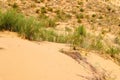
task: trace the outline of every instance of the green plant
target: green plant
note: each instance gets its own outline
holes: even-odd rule
[[[56,20],[54,19],[49,18],[49,17],[44,14],[40,14],[39,19],[40,22],[43,27],[53,27],[53,29],[56,25]]]
[[[103,19],[103,16],[99,16],[99,19]]]
[[[47,10],[51,12],[53,11],[53,8],[49,7],[48,8]]]
[[[55,22],[51,19],[49,17],[43,16],[42,16],[38,22],[35,18],[31,17],[26,17],[23,15],[19,13],[18,13],[14,10],[10,10],[4,13],[0,13],[0,30],[7,30],[17,32],[22,36],[27,39],[32,40],[39,40],[37,41],[45,40],[55,42],[67,42],[67,36],[59,35],[55,32],[53,28],[51,30],[51,28],[49,29],[45,28],[46,26],[50,27],[54,27],[55,26]]]
[[[82,36],[86,37],[86,28],[82,25],[81,25],[75,30],[75,34],[79,36]]]
[[[120,52],[119,48],[113,47],[114,46],[111,47],[105,51],[109,54],[110,54],[111,57],[113,57],[117,54],[119,54],[119,50]]]
[[[71,37],[70,35],[70,44],[71,42],[74,49],[76,46],[82,46],[83,43],[85,39],[86,35],[86,30],[84,26],[82,25],[81,25],[77,28],[76,29],[72,35]]]
[[[57,35],[56,37],[56,41],[55,42],[63,43],[67,43],[68,39],[67,41],[68,38],[67,37],[69,36],[65,35]]]
[[[76,18],[79,19],[83,19],[84,18],[83,14],[76,14]]]
[[[55,27],[56,25],[56,21],[54,19],[50,19],[49,17],[48,22],[48,27]]]
[[[17,8],[19,7],[17,3],[15,3],[11,6],[16,9]]]
[[[84,9],[82,8],[80,8],[80,12],[84,12]]]
[[[82,23],[82,20],[80,19],[77,20],[78,23]]]
[[[39,31],[40,26],[38,22],[34,20],[36,19],[32,18],[27,18],[21,14],[18,13],[14,10],[8,10],[7,12],[0,14],[3,16],[1,17],[0,18],[0,30],[7,30],[17,32],[21,35],[28,39],[32,40],[33,38],[34,35],[35,37],[34,32],[35,34],[38,29]]]
[[[120,37],[116,37],[114,41],[115,41],[115,43],[120,45]]]
[[[38,40],[45,40],[54,42],[56,38],[57,34],[52,30],[48,29],[50,30],[44,29],[46,28],[42,28],[38,31],[41,32],[36,35],[39,37],[36,37],[40,39]]]
[[[82,22],[82,20],[80,20],[84,18],[83,14],[76,14],[77,22],[80,23]]]
[[[96,17],[96,14],[92,14],[92,17]]]
[[[15,23],[16,25],[17,18],[18,20],[16,12],[14,10],[10,10],[5,13],[0,14],[3,15],[1,17],[1,21],[0,30],[6,29],[4,30],[10,30],[11,32],[11,30],[14,25]]]
[[[46,8],[45,7],[41,7],[41,12],[42,14],[47,13]]]
[[[83,2],[78,1],[78,5],[83,5]]]
[[[36,9],[36,13],[39,13],[40,11],[40,9]]]
[[[93,49],[98,50],[103,50],[103,45],[102,40],[98,39],[96,40],[94,40],[91,45]]]
[[[34,34],[39,31],[36,30],[39,30],[39,29],[35,20],[33,19],[35,18],[28,18],[26,19],[25,20],[23,27],[25,27],[21,29],[23,29],[22,34],[26,35],[25,36],[25,38],[32,40],[36,39],[34,37],[36,36]],[[20,27],[22,27],[21,25]],[[36,28],[37,26],[37,29]]]
[[[111,11],[111,7],[109,6],[107,6],[107,10],[110,11]]]
[[[55,11],[56,15],[56,20],[63,20],[61,21],[65,20],[64,21],[71,18],[71,15],[66,13],[65,12],[60,10],[57,10]]]
[[[43,19],[47,19],[49,17],[44,14],[42,12],[40,15],[39,13],[39,18],[38,16],[39,20]]]
[[[36,7],[36,4],[35,3],[31,3],[31,7],[34,8]]]

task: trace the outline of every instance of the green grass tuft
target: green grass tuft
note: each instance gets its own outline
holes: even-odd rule
[[[45,35],[49,36],[54,35],[51,31],[43,29],[43,31],[40,30],[40,29],[45,27],[45,25],[51,26],[55,26],[53,22],[51,20],[47,23],[43,23],[45,24],[43,25],[42,21],[37,21],[35,18],[31,17],[26,17],[23,15],[19,13],[18,13],[14,10],[10,10],[4,13],[0,13],[0,30],[7,30],[17,32],[21,35],[28,39],[33,40],[34,40],[38,39],[38,34],[46,32],[45,33]],[[48,40],[48,37],[44,39],[44,35],[43,38],[40,34],[39,37],[42,37],[44,41],[45,40]],[[52,41],[51,39],[50,41]]]
[[[119,48],[114,47],[109,47],[111,48],[107,49],[106,53],[107,51],[108,55],[109,53],[111,57],[115,57],[116,54],[119,54],[120,51]]]

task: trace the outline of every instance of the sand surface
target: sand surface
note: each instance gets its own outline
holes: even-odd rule
[[[16,34],[8,32],[0,32],[0,80],[88,80],[80,76],[86,76],[91,77],[92,75],[91,70],[88,69],[79,64],[74,60],[68,56],[64,54],[59,52],[60,48],[64,48],[68,47],[64,44],[55,43],[47,42],[40,42],[38,43],[22,39],[18,37],[16,37]],[[118,77],[117,78],[116,80],[120,80],[119,73],[120,75],[120,67],[112,62],[113,61],[106,60],[106,61],[101,57],[97,56],[99,55],[92,54],[94,55],[88,55],[88,58],[89,62],[95,66],[103,67],[104,68],[109,71],[111,71],[112,70],[114,75]],[[110,66],[110,67],[108,66],[109,64]],[[103,62],[105,63],[100,63]],[[111,68],[114,67],[116,68]],[[112,65],[114,66],[111,66]]]

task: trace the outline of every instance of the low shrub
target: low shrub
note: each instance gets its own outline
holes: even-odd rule
[[[84,45],[82,45],[84,42],[86,35],[86,30],[84,26],[82,25],[81,25],[77,28],[76,29],[72,35],[70,36],[70,40],[69,41],[72,45],[73,47],[77,46],[82,47]]]
[[[117,53],[118,55],[120,50],[118,48],[111,46],[113,47],[111,47],[105,51],[109,54],[110,54],[111,57],[115,57],[115,56]]]
[[[63,12],[65,11],[59,10],[57,10],[55,11],[56,15],[56,20],[60,21],[58,20],[65,21],[71,18],[72,16],[70,14]]]
[[[47,11],[45,7],[41,7],[41,12],[42,14],[47,13]]]
[[[31,17],[26,17],[23,15],[19,13],[18,13],[14,10],[10,10],[6,12],[5,13],[1,13],[0,16],[1,16],[0,19],[0,30],[7,30],[17,32],[26,38],[31,40],[35,40],[38,39],[38,35],[36,34],[44,33],[45,31],[45,34],[43,35],[47,34],[45,37],[47,37],[47,38],[44,39],[44,36],[42,37],[44,41],[45,40],[49,39],[48,38],[48,36],[47,36],[48,34],[50,38],[51,35],[54,35],[52,31],[47,30],[43,29],[43,31],[39,29],[46,27],[45,26],[45,25],[52,26],[56,26],[54,25],[55,23],[50,20],[48,21],[47,19],[48,23],[44,23],[44,25],[42,21],[37,21],[35,18]],[[36,37],[37,35],[37,39]],[[50,41],[52,41],[51,39]]]
[[[25,17],[24,15],[17,12],[13,9],[12,10],[8,10],[8,11],[4,13],[0,13],[0,30],[3,30],[1,31],[5,30],[17,32],[22,36],[27,39],[32,40],[42,41],[45,40],[55,42],[66,42],[66,40],[64,36],[63,35],[59,35],[56,33],[55,32],[53,29],[48,29],[45,27],[55,27],[55,21],[51,19],[46,16],[43,16],[39,19],[41,20],[38,20],[32,17]]]

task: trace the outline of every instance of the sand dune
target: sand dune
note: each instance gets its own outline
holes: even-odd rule
[[[16,37],[16,35],[14,35],[11,33],[7,32],[3,33],[4,32],[0,33],[0,80],[87,80],[84,78],[80,76],[86,76],[91,77],[93,76],[91,71],[88,69],[79,64],[74,60],[66,55],[59,52],[60,49],[63,48],[67,48],[65,44],[52,43],[48,42],[40,42],[39,44],[35,42],[33,42]],[[111,61],[110,65],[113,64],[115,65],[112,66],[116,67],[114,73],[120,73],[120,67],[118,66]],[[92,60],[91,58],[96,55],[90,55],[88,59],[91,63],[91,64],[95,65],[96,64],[95,60]],[[100,57],[98,60],[98,62],[102,60],[105,60]],[[102,65],[103,68],[105,64],[101,64],[100,62],[100,65]],[[120,79],[118,74],[118,80]],[[97,55],[96,56],[97,58]],[[105,68],[106,70],[106,67]]]

